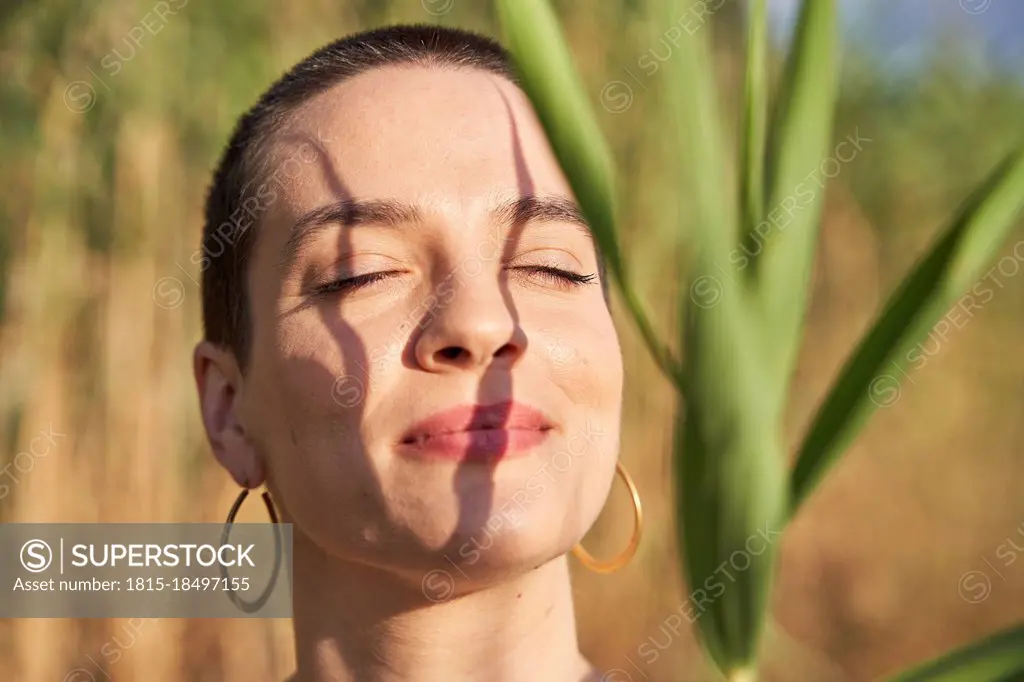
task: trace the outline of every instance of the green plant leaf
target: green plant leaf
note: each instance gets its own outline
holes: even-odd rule
[[[786,520],[788,501],[788,475],[782,450],[775,393],[769,389],[762,345],[753,342],[761,323],[743,284],[725,279],[719,299],[712,305],[693,305],[688,307],[683,334],[686,356],[683,407],[676,426],[674,468],[678,543],[703,646],[710,657],[729,680],[742,680],[752,672],[766,615],[779,547],[777,541]],[[697,272],[709,269],[702,258]]]
[[[616,226],[616,194],[612,159],[555,16],[546,0],[497,0],[498,14],[524,90],[531,100],[559,160],[611,268],[620,272],[624,266]]]
[[[666,97],[674,123],[674,131],[680,169],[693,186],[692,198],[695,203],[695,248],[717,269],[734,246],[737,221],[732,178],[728,170],[729,149],[725,141],[715,84],[715,72],[710,42],[710,16],[703,16],[701,22],[690,25],[685,31],[678,28],[665,36],[676,47],[666,65]],[[666,9],[673,24],[692,9],[692,0],[667,0]],[[720,272],[715,277],[729,274]]]
[[[938,240],[889,300],[883,312],[847,362],[818,412],[801,446],[792,476],[792,511],[796,509],[857,434],[877,407],[892,404],[899,396],[899,381],[911,361],[912,348],[969,289],[978,296],[979,279],[1008,236],[1024,206],[1024,154],[1023,150],[1009,155],[965,202]]]
[[[531,101],[561,167],[588,222],[627,307],[660,369],[675,382],[679,380],[678,363],[659,340],[639,299],[631,285],[616,226],[616,191],[612,158],[554,13],[546,0],[497,0],[498,16],[523,89]]]
[[[741,126],[740,176],[741,237],[754,230],[764,215],[764,171],[768,99],[767,52],[767,25],[765,0],[750,0],[749,7],[748,32],[743,115]]]
[[[747,240],[747,251],[756,255],[752,260],[765,323],[775,381],[773,387],[785,394],[799,349],[808,299],[809,282],[817,243],[824,196],[823,179],[812,180],[814,173],[831,154],[833,118],[838,86],[837,65],[838,40],[835,0],[804,0],[771,120],[766,168],[767,208]],[[737,253],[740,264],[747,256]]]
[[[681,402],[675,430],[674,478],[676,493],[676,526],[685,578],[694,596],[691,602],[702,645],[712,662],[731,680],[741,680],[752,674],[769,600],[779,546],[774,542],[784,522],[788,503],[787,476],[782,455],[774,391],[770,390],[762,345],[751,341],[762,333],[753,300],[742,279],[721,268],[734,246],[739,223],[736,198],[727,169],[728,149],[721,129],[710,40],[711,30],[706,21],[671,39],[677,50],[668,64],[668,95],[674,117],[681,166],[694,185],[696,256],[687,289],[680,293],[682,344],[685,354]],[[748,146],[754,157],[759,144],[755,111]],[[667,3],[674,18],[689,10],[687,0]]]
[[[890,678],[888,682],[1011,682],[1024,678],[1024,623],[960,648],[935,660],[916,667]]]

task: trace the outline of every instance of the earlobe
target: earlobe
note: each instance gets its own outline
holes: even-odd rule
[[[198,393],[202,421],[214,456],[240,486],[248,488],[256,487],[263,483],[265,476],[263,462],[247,436],[241,413],[241,375],[234,354],[203,339],[197,345],[193,354],[193,370]]]

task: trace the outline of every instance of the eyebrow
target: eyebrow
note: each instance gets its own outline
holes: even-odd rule
[[[589,225],[577,204],[570,199],[560,196],[536,196],[531,195],[517,198],[502,203],[493,212],[494,217],[502,224],[518,227],[531,222],[564,222],[577,226],[589,239],[593,239]]]
[[[305,245],[327,228],[338,225],[347,228],[370,224],[399,228],[424,221],[424,213],[419,207],[405,202],[389,199],[361,200],[346,198],[307,212],[300,217],[293,227],[285,245],[280,263],[284,267],[290,265]],[[510,227],[518,227],[535,222],[563,222],[576,226],[592,241],[593,237],[588,223],[576,203],[565,196],[541,196],[529,195],[503,201],[491,213],[492,217],[501,224]]]
[[[410,204],[393,200],[367,200],[344,199],[309,211],[302,215],[295,224],[284,247],[281,262],[282,266],[287,266],[292,262],[304,246],[315,238],[321,232],[335,224],[350,228],[363,224],[375,224],[396,227],[422,221],[422,214],[418,208]]]

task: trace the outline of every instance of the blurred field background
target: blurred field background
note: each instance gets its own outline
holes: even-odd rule
[[[189,260],[198,246],[204,193],[213,164],[237,117],[279,73],[320,45],[353,31],[392,22],[431,22],[497,32],[490,4],[481,0],[5,0],[0,6],[0,485],[0,522],[222,521],[237,491],[209,454],[200,425],[189,357],[200,332],[198,267]],[[955,314],[925,342],[900,391],[878,394],[887,404],[786,532],[772,625],[765,641],[765,681],[849,682],[875,679],[1024,618],[1024,454],[1024,230],[1016,230],[969,315]],[[1008,0],[893,0],[858,4],[859,37],[847,41],[835,139],[867,138],[854,158],[824,167],[830,179],[809,324],[788,416],[789,442],[795,443],[841,363],[872,316],[969,188],[1022,136],[1023,12]],[[555,3],[620,164],[629,257],[664,334],[671,332],[678,275],[673,245],[686,236],[687,188],[673,170],[657,65],[672,57],[671,26],[708,31],[699,16],[664,17],[656,0],[566,0]],[[637,480],[650,519],[645,541],[632,565],[612,576],[594,576],[576,566],[577,613],[583,653],[621,681],[695,682],[714,679],[703,665],[682,610],[689,590],[680,584],[670,521],[669,437],[672,394],[621,314],[627,378],[622,459]],[[282,680],[292,667],[289,621],[22,620],[0,622],[0,679],[21,682]],[[719,82],[730,121],[740,89],[743,29],[741,3],[729,0],[714,13]],[[617,487],[587,543],[592,552],[614,553],[626,541],[631,523],[625,492]],[[901,32],[927,24],[932,32],[912,49]],[[249,504],[239,520],[263,521],[261,505]],[[795,3],[769,0],[777,20]],[[996,27],[1002,51],[988,49]]]

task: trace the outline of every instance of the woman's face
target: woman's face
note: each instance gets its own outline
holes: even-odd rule
[[[466,582],[485,582],[507,573],[531,568],[568,551],[593,523],[607,497],[618,452],[622,386],[621,353],[599,280],[594,242],[576,217],[571,193],[525,96],[511,83],[482,71],[390,66],[357,76],[310,101],[275,140],[272,170],[250,194],[262,195],[259,233],[248,275],[253,340],[249,368],[237,392],[236,409],[250,456],[261,460],[283,516],[326,554],[377,566],[417,581],[435,567],[458,566]]]

